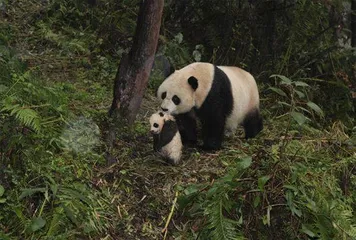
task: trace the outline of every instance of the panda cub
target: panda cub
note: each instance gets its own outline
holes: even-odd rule
[[[208,63],[200,62],[196,62],[172,73],[160,86],[157,92],[157,96],[161,101],[161,109],[165,112],[169,113],[175,116],[180,126],[183,142],[196,142],[196,121],[190,116],[190,112],[194,112],[202,125],[203,148],[207,150],[215,150],[220,148],[224,137],[224,133],[230,135],[234,133],[238,125],[243,125],[246,138],[254,138],[263,128],[263,124],[259,106],[259,94],[257,85],[253,76],[249,73],[237,67],[229,66],[218,66]]]
[[[154,150],[157,152],[170,163],[175,164],[179,163],[182,155],[182,146],[181,136],[178,130],[178,128],[174,118],[172,115],[160,111],[155,113],[150,117],[149,121],[151,126],[150,131],[153,135],[154,142],[153,145]]]

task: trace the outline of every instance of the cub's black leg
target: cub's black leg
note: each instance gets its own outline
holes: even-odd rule
[[[206,119],[202,120],[202,134],[204,145],[201,147],[205,150],[217,150],[221,148],[222,143],[224,135],[224,131],[225,121],[217,121],[218,118],[209,118],[211,119]]]
[[[245,133],[245,137],[246,139],[255,137],[263,128],[263,122],[262,117],[258,109],[255,109],[248,113],[245,118],[242,125],[243,125]]]
[[[197,125],[196,118],[192,109],[190,112],[182,114],[176,115],[175,117],[180,134],[181,134],[182,142],[185,145],[195,145],[197,142]]]

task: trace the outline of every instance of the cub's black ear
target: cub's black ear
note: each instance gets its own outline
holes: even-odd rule
[[[193,89],[194,90],[196,90],[198,87],[198,80],[193,76],[191,76],[188,80],[188,82],[191,86]]]

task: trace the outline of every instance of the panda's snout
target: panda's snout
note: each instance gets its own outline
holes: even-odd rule
[[[168,110],[168,109],[161,107],[162,111],[167,112]]]
[[[158,133],[154,130],[150,130],[150,134],[154,134],[153,135]]]

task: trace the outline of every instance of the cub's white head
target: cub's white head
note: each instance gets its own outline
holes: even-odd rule
[[[149,120],[150,124],[150,132],[153,134],[157,134],[161,133],[163,127],[165,123],[165,121],[170,120],[174,120],[173,116],[163,112],[164,111],[159,111],[153,114],[152,114]]]

